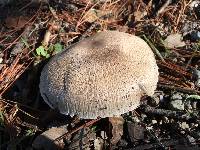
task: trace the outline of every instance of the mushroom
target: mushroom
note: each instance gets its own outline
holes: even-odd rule
[[[73,116],[73,115],[77,115],[81,118],[88,119],[94,119],[98,117],[103,117],[101,118],[118,116],[133,110],[139,106],[141,97],[144,95],[152,96],[156,88],[158,80],[158,69],[154,55],[151,49],[145,41],[138,37],[130,34],[116,31],[103,31],[79,42],[68,49],[56,55],[49,61],[41,72],[40,83],[40,91],[43,98],[51,108],[58,109],[60,113]]]

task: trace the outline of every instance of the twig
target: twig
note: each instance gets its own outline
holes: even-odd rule
[[[164,116],[168,117],[177,118],[181,118],[185,112],[181,111],[175,111],[163,109],[159,109],[152,107],[151,107],[147,105],[145,105],[144,110],[145,113],[147,113],[151,114]]]
[[[184,1],[186,0],[182,0],[181,9],[179,12],[179,14],[176,20],[176,24],[174,30],[175,32],[180,22],[181,18],[181,17],[185,12],[186,7],[190,4],[192,0],[191,0],[187,3]]]
[[[76,31],[77,30],[79,26],[83,23],[84,23],[84,18],[87,16],[91,9],[92,9],[101,2],[99,1],[97,1],[86,13],[86,10],[89,5],[90,1],[89,0],[82,14],[81,13],[81,17],[77,23],[76,27]]]
[[[172,85],[167,85],[158,83],[160,84],[156,85],[161,88],[164,88],[178,91],[185,93],[198,94],[200,94],[200,91],[195,90],[188,88],[180,87],[176,87]]]
[[[98,24],[100,23],[94,22],[90,25],[90,26],[81,36],[78,40],[78,41],[81,40],[82,40],[87,37],[89,32],[90,32],[95,28],[100,25]]]
[[[21,106],[20,105],[33,110],[33,108],[30,107],[19,103],[17,102],[13,102],[8,100],[0,99],[0,102],[6,103],[6,105],[14,107],[14,105],[19,106],[17,105]],[[37,118],[31,115],[20,108],[18,106],[18,110],[22,112],[24,114],[34,119],[39,120],[39,118]],[[14,103],[12,104],[8,103],[10,102]],[[34,110],[34,111],[35,111],[36,110]],[[37,109],[37,111],[38,111],[38,110]]]
[[[51,28],[50,26],[46,31],[44,37],[42,44],[46,47],[49,45],[49,41],[51,36],[51,30],[50,32]]]
[[[164,58],[162,56],[158,50],[152,43],[153,42],[149,42],[151,41],[144,35],[143,36],[144,38],[150,46],[155,54],[160,58],[162,62],[165,62]]]
[[[157,64],[163,67],[165,67],[171,70],[172,70],[172,71],[185,76],[187,77],[191,77],[192,75],[192,74],[187,72],[186,69],[180,66],[169,61],[165,62],[167,63],[159,62],[158,60]]]
[[[2,51],[4,52],[10,48],[11,48],[13,44],[17,42],[24,34],[26,31],[24,30],[11,44],[9,46]],[[41,9],[41,3],[40,6],[35,14],[23,25],[25,25],[29,23],[33,20],[35,21],[34,17],[35,19],[39,13],[39,12]],[[33,22],[32,21],[32,23],[33,23]]]
[[[71,134],[72,134],[86,127],[88,127],[92,125],[101,119],[102,118],[97,118],[99,119],[96,119],[89,121],[86,123],[75,129],[71,131],[66,133],[59,137],[54,140],[56,142],[57,140],[57,142]]]
[[[162,7],[158,10],[156,14],[157,16],[161,14],[172,1],[173,0],[167,0]]]
[[[10,48],[11,48],[13,44],[17,42],[23,35],[25,31],[23,31],[11,44],[6,48],[2,51],[4,52]]]
[[[4,95],[3,94],[4,92],[5,94],[5,92],[16,80],[30,65],[33,61],[33,59],[31,60],[30,61],[26,67],[22,69],[21,68],[19,72],[18,73],[18,74],[13,81],[10,82],[12,83],[8,83],[6,87],[5,86],[5,90],[4,88],[2,92],[0,92],[0,96]]]

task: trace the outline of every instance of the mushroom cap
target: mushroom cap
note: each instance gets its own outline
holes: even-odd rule
[[[141,97],[145,94],[151,96],[156,88],[158,80],[158,69],[154,55],[151,49],[145,41],[138,37],[130,34],[116,31],[103,31],[79,42],[68,49],[54,56],[43,69],[40,78],[40,91],[43,98],[52,108],[57,108],[62,114],[71,115],[77,115],[81,118],[88,119],[94,119],[101,116],[102,118],[109,117],[118,116],[122,114],[135,109],[139,106]]]

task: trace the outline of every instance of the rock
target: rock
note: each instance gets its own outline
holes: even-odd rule
[[[141,126],[137,124],[130,122],[127,123],[128,128],[128,132],[131,142],[134,142],[138,140],[144,139],[144,131],[145,131],[144,127]]]
[[[182,31],[184,37],[186,35],[189,33],[197,28],[198,28],[198,22],[192,21],[193,22],[189,21],[187,21],[184,23],[181,33]]]
[[[186,109],[191,112],[192,112],[194,116],[195,112],[194,110],[198,109],[200,97],[199,95],[188,95],[185,100],[184,105],[185,103],[185,109]]]
[[[200,87],[200,71],[199,70],[195,68],[193,72],[193,77],[195,81],[195,86]]]
[[[157,120],[152,120],[152,124],[157,124]]]
[[[181,128],[185,130],[185,129],[189,129],[189,125],[185,122],[182,122],[180,125]]]
[[[104,143],[103,139],[99,138],[96,138],[94,141],[94,150],[103,150],[103,147]]]
[[[182,95],[183,97],[183,94],[178,92],[177,93],[173,93],[171,97],[171,100],[178,100],[176,99],[181,100],[183,99]]]
[[[65,126],[62,126],[58,127],[53,127],[44,132],[40,135],[36,137],[36,138],[33,142],[32,144],[33,148],[37,149],[52,150],[58,150],[64,147],[64,141],[62,140],[59,141],[59,143],[55,143],[55,141],[54,140],[66,133],[68,132],[67,127]]]
[[[198,7],[200,5],[200,1],[199,0],[195,0],[191,2],[190,5],[189,5],[191,10],[193,10],[193,9]]]
[[[191,38],[191,41],[196,41],[200,40],[200,32],[195,30],[194,32],[193,30],[190,34]]]
[[[174,100],[170,102],[170,104],[173,109],[180,110],[184,110],[184,104],[182,100]]]
[[[189,142],[189,143],[193,145],[196,144],[196,140],[192,137],[193,136],[187,135],[187,139]]]
[[[192,108],[196,110],[198,107],[198,103],[199,102],[195,101],[193,102],[192,103]]]
[[[170,99],[171,99],[170,106],[173,108],[171,109],[180,110],[184,110],[185,104],[184,106],[183,100],[183,96],[182,98],[183,94],[178,92],[177,93],[173,93]]]
[[[162,119],[164,123],[169,123],[169,119],[168,118],[164,116]]]
[[[142,113],[141,116],[141,120],[144,121],[147,117],[147,115]]]
[[[159,93],[155,93],[151,98],[149,101],[149,105],[153,107],[155,107],[159,104],[160,100],[160,96]]]

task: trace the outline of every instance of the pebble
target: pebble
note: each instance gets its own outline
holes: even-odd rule
[[[190,101],[186,102],[185,103],[185,107],[188,111],[192,111],[193,109],[192,105],[191,105]]]
[[[185,131],[181,130],[183,131],[180,131],[181,134],[185,134]]]
[[[184,104],[182,100],[172,100],[170,103],[172,108],[178,110],[184,110]]]
[[[133,116],[132,118],[134,122],[135,122],[139,123],[140,121],[138,117],[137,116]]]
[[[196,110],[197,109],[197,105],[198,103],[199,102],[196,101],[192,102],[192,108]]]
[[[190,5],[189,5],[191,10],[193,10],[193,9],[198,7],[200,5],[200,1],[199,0],[195,0],[191,2]]]
[[[132,142],[136,142],[135,141],[144,139],[144,136],[145,128],[136,123],[128,122],[127,125],[128,129],[128,133],[129,137]]]
[[[150,105],[153,107],[155,107],[159,104],[160,100],[159,96],[157,95],[153,96],[152,96],[150,101]]]
[[[189,129],[189,125],[185,122],[182,122],[180,125],[181,128],[185,130],[185,129]]]
[[[163,120],[164,123],[169,123],[169,119],[168,118],[164,116],[162,120]]]
[[[147,115],[142,113],[141,116],[143,122],[147,117]]]
[[[192,143],[193,145],[196,144],[196,140],[192,137],[193,136],[187,135],[187,138],[191,145]]]
[[[68,132],[67,127],[65,126],[61,126],[59,127],[53,127],[44,132],[43,133],[36,137],[32,144],[32,146],[36,149],[52,150],[56,149],[58,145],[56,145],[55,140],[57,138]],[[59,143],[60,145],[64,145],[64,141],[62,140],[60,140]]]
[[[176,92],[178,93],[174,93],[171,97],[171,99],[176,100],[176,99],[180,100],[184,99],[182,97],[182,93]]]
[[[4,62],[3,61],[3,58],[0,57],[0,63]]]
[[[192,42],[193,41],[197,41],[200,40],[200,31],[197,31],[195,30],[190,33],[191,37]]]
[[[157,120],[152,120],[152,124],[157,124]]]
[[[170,123],[174,123],[174,119],[173,118],[169,120]]]
[[[96,138],[94,141],[94,149],[97,150],[103,150],[103,146],[104,142],[103,139],[99,138]]]
[[[195,80],[195,85],[198,87],[200,87],[200,71],[195,68],[193,72],[193,77]]]
[[[159,125],[162,125],[163,123],[163,121],[161,119],[159,122]]]

